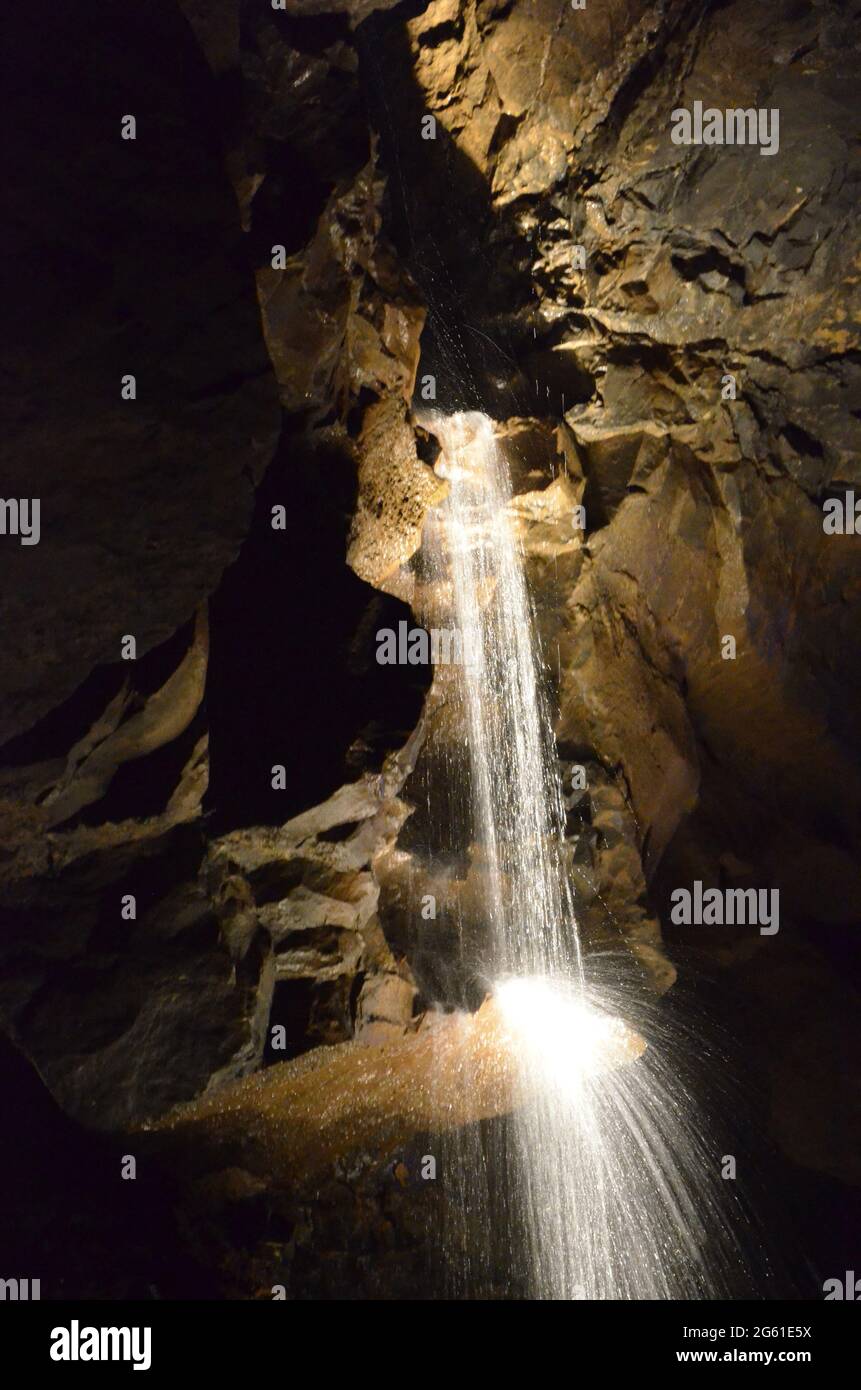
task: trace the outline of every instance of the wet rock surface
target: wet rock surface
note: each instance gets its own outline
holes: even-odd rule
[[[747,943],[765,959],[809,948],[835,985],[858,917],[857,874],[849,848],[858,836],[857,721],[850,712],[857,683],[857,555],[851,538],[824,534],[822,501],[853,486],[857,467],[857,345],[852,274],[858,239],[851,213],[855,155],[848,137],[858,29],[836,9],[608,5],[575,12],[552,5],[452,5],[442,0],[415,11],[402,32],[385,16],[372,21],[408,117],[396,131],[384,126],[402,171],[400,247],[428,299],[428,362],[457,377],[455,404],[480,404],[499,419],[565,416],[565,473],[586,513],[586,529],[573,539],[567,518],[547,516],[524,532],[550,672],[559,693],[558,739],[609,771],[636,830],[633,849],[649,891],[646,914],[663,916],[671,954],[728,969],[727,955],[706,933],[694,941],[668,923],[670,891],[696,878],[733,886],[761,882],[780,889],[784,915],[779,941]],[[677,146],[670,139],[670,113],[699,99],[705,106],[780,109],[780,148],[772,157],[751,146]],[[821,1045],[811,1047],[795,1076],[814,1109],[826,1065]],[[771,1082],[779,1109],[788,1020],[774,1001]],[[841,1065],[832,1066],[841,1109],[856,1110]],[[420,147],[419,112],[437,118],[437,140]],[[483,230],[481,251],[462,236],[466,220]],[[498,302],[484,288],[491,245]],[[516,455],[523,427],[503,424]],[[735,660],[723,659],[726,636],[735,641]],[[543,487],[562,466],[547,459]],[[790,1148],[810,1162],[813,1143]],[[849,1008],[843,1036],[855,1037]]]

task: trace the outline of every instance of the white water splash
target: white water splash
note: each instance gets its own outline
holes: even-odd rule
[[[516,1045],[528,1099],[512,1120],[514,1140],[493,1153],[466,1136],[460,1157],[463,1206],[471,1204],[479,1175],[490,1189],[505,1184],[505,1205],[528,1248],[526,1283],[531,1296],[554,1299],[720,1297],[722,1268],[736,1257],[727,1229],[717,1156],[702,1134],[695,1105],[678,1079],[675,1062],[653,1037],[643,1059],[609,1072],[595,1064],[619,1028],[620,992],[587,984],[565,858],[563,800],[548,709],[544,698],[523,558],[509,515],[510,481],[489,420],[479,414],[457,414],[430,423],[443,451],[436,472],[449,479],[449,493],[435,518],[456,625],[478,642],[481,658],[458,674],[467,727],[474,836],[486,884],[485,908],[492,946],[486,970]]]

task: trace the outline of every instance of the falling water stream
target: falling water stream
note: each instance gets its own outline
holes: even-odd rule
[[[455,628],[469,636],[467,661],[463,666],[476,833],[487,860],[488,910],[494,932],[497,972],[518,977],[559,973],[582,981],[582,963],[572,900],[560,858],[564,813],[550,724],[536,662],[531,611],[522,562],[506,510],[510,497],[508,470],[486,416],[461,414],[450,417],[440,430],[445,457],[440,467],[448,477],[450,492],[444,511],[443,529],[450,567]]]
[[[515,1040],[527,1098],[509,1122],[503,1146],[491,1154],[466,1137],[457,1161],[466,1172],[461,1199],[467,1208],[479,1174],[491,1186],[505,1184],[509,1245],[523,1244],[526,1291],[533,1297],[558,1299],[720,1297],[723,1271],[738,1259],[728,1227],[719,1156],[692,1099],[679,1079],[673,1040],[647,1028],[649,1047],[639,1061],[610,1071],[596,1065],[604,1038],[620,1025],[631,1000],[611,983],[597,984],[581,949],[566,857],[564,803],[521,548],[511,518],[509,469],[486,416],[474,413],[435,417],[431,425],[443,450],[436,469],[450,484],[435,521],[454,627],[463,634],[468,658],[455,673],[466,726],[474,853],[481,861],[489,942],[485,976]],[[640,999],[635,1025],[642,1029],[645,1007]]]

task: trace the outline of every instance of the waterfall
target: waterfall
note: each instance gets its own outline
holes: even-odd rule
[[[509,521],[510,484],[505,460],[497,447],[489,419],[477,414],[458,414],[438,425],[445,458],[439,466],[449,481],[449,495],[442,513],[442,531],[450,568],[455,627],[468,637],[469,660],[463,667],[476,836],[487,859],[488,909],[496,949],[495,972],[520,976],[549,971],[582,975],[577,927],[567,878],[559,858],[563,840],[564,812],[549,715],[536,661],[533,616],[525,581],[522,557]]]
[[[450,484],[429,529],[437,579],[469,659],[445,677],[465,728],[473,863],[479,868],[487,932],[481,969],[516,1042],[525,1098],[500,1135],[464,1135],[449,1164],[451,1189],[460,1184],[455,1204],[470,1213],[484,1204],[487,1244],[503,1242],[522,1275],[522,1290],[533,1297],[558,1299],[716,1297],[724,1267],[738,1258],[728,1237],[718,1155],[679,1076],[674,1051],[655,1024],[642,1060],[610,1071],[595,1064],[631,1002],[623,988],[595,979],[583,958],[566,860],[562,790],[521,546],[512,523],[509,470],[487,417],[471,413],[434,417],[429,426],[442,445],[437,470]],[[456,1264],[469,1240],[462,1230],[446,1255]]]

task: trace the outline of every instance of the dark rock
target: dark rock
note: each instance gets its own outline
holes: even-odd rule
[[[3,493],[41,499],[40,545],[24,547],[8,536],[1,543],[4,658],[0,700],[0,741],[26,728],[79,686],[97,663],[119,660],[122,635],[135,635],[139,656],[173,633],[212,591],[246,534],[253,496],[277,435],[278,415],[271,370],[262,347],[252,280],[243,260],[237,214],[211,132],[213,83],[182,18],[166,0],[127,6],[121,26],[96,3],[65,10],[47,26],[22,11],[6,28],[9,118],[17,133],[5,176],[15,219],[6,226],[6,258],[11,280],[3,404],[9,453]],[[127,112],[137,119],[137,140],[121,139],[121,119]],[[136,376],[137,399],[121,400],[121,377]]]

